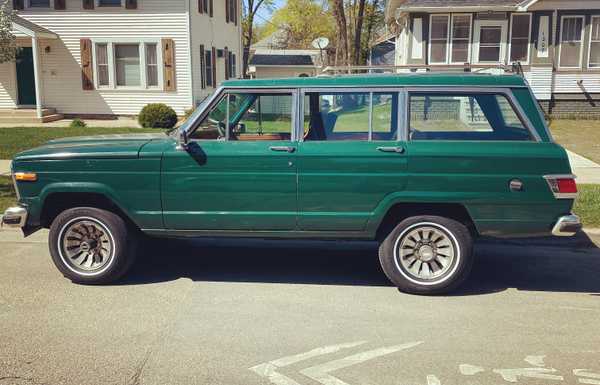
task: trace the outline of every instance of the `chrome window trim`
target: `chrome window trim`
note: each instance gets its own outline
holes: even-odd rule
[[[446,86],[444,87],[407,87],[406,89],[408,93],[406,115],[410,117],[410,93],[423,93],[427,92],[434,93],[448,93],[467,94],[471,93],[488,94],[500,94],[505,96],[513,108],[518,117],[532,136],[535,142],[543,142],[537,131],[519,104],[510,88],[486,87],[462,87]],[[407,130],[409,130],[410,119],[409,119],[408,119]],[[494,140],[490,140],[492,143]]]
[[[15,175],[14,165],[14,161],[12,161],[10,167],[11,173],[11,177],[17,200],[17,202],[19,202],[21,198],[17,183]]]

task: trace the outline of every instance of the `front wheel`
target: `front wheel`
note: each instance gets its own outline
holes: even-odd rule
[[[472,240],[471,234],[464,224],[451,219],[435,216],[417,216],[402,220],[380,245],[379,252],[380,263],[387,277],[402,291],[415,294],[440,294],[449,292],[458,287],[467,277],[473,265]]]
[[[113,282],[122,276],[131,265],[135,256],[135,243],[131,234],[122,218],[112,212],[100,209],[87,207],[67,209],[57,216],[50,228],[49,241],[50,252],[54,263],[64,276],[76,283],[89,284],[103,284]]]

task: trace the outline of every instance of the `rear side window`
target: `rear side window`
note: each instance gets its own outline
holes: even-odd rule
[[[411,140],[459,140],[488,141],[527,141],[532,140],[531,134],[506,96],[502,94],[484,93],[461,94],[445,93],[410,93],[410,131],[409,135]]]

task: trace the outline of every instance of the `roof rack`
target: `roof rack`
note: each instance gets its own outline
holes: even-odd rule
[[[348,66],[327,66],[322,69],[320,76],[329,76],[354,74],[407,73],[420,73],[424,72],[447,73],[453,73],[462,72],[466,74],[471,73],[484,73],[483,71],[498,69],[505,73],[516,74],[523,76],[522,66],[518,61],[510,65],[496,64],[474,64],[466,63],[463,65],[421,65],[417,64],[413,65],[370,65]]]

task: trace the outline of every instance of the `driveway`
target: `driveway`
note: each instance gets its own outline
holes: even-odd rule
[[[458,384],[600,384],[600,249],[593,247],[556,247],[560,243],[487,243],[476,246],[478,258],[471,278],[463,289],[451,296],[425,297],[404,294],[391,287],[378,266],[376,249],[371,243],[293,242],[222,240],[149,242],[129,277],[118,285],[99,287],[73,285],[56,271],[48,254],[44,231],[24,241],[16,231],[0,231],[0,384],[222,384],[337,385]]]

